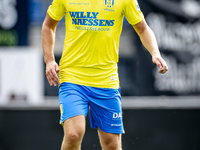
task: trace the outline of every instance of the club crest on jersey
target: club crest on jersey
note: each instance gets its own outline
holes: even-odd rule
[[[105,0],[105,6],[109,8],[111,8],[114,4],[114,0]]]
[[[140,7],[137,0],[136,1],[136,3],[137,11],[141,11]]]

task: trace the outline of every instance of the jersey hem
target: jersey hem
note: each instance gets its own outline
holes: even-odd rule
[[[60,81],[60,85],[65,82],[71,83],[79,85],[87,86],[92,87],[101,88],[114,89],[118,89],[121,87],[118,85],[113,85],[108,87],[108,85],[101,85],[103,86],[96,85],[85,83],[78,82],[65,80],[61,80],[63,81]]]

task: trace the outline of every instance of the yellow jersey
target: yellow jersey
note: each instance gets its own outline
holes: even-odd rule
[[[47,12],[51,18],[59,22],[65,14],[65,24],[66,28],[64,46],[62,56],[59,65],[60,71],[59,73],[60,83],[67,82],[83,85],[102,88],[109,88],[118,89],[119,87],[118,69],[117,65],[118,61],[118,51],[120,35],[122,30],[123,20],[124,15],[128,21],[132,26],[138,23],[143,20],[144,16],[139,7],[137,0],[53,0],[52,4],[49,7]]]

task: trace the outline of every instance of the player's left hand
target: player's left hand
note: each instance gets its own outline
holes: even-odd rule
[[[168,71],[168,67],[165,61],[160,55],[155,55],[157,56],[153,56],[152,59],[153,63],[154,63],[158,66],[160,70],[159,69],[159,73],[163,74],[167,72]]]

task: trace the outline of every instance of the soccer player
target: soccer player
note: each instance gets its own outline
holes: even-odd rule
[[[117,66],[118,58],[118,50],[119,40],[122,28],[124,15],[128,21],[133,27],[139,36],[143,44],[150,53],[152,57],[152,61],[160,68],[159,73],[165,73],[168,69],[166,63],[161,56],[158,47],[154,34],[145,21],[144,17],[136,0],[54,0],[48,9],[47,14],[42,27],[42,42],[44,55],[44,59],[46,64],[46,74],[49,84],[54,86],[59,85],[59,99],[61,115],[61,119],[60,121],[63,126],[64,132],[64,136],[61,148],[63,150],[80,150],[82,140],[85,130],[85,118],[90,107],[90,112],[91,128],[97,128],[100,141],[103,150],[121,150],[121,135],[124,131],[123,126],[122,119],[121,98],[119,88],[118,70]],[[66,28],[64,46],[59,68],[55,61],[54,56],[55,31],[57,25],[64,15]]]

